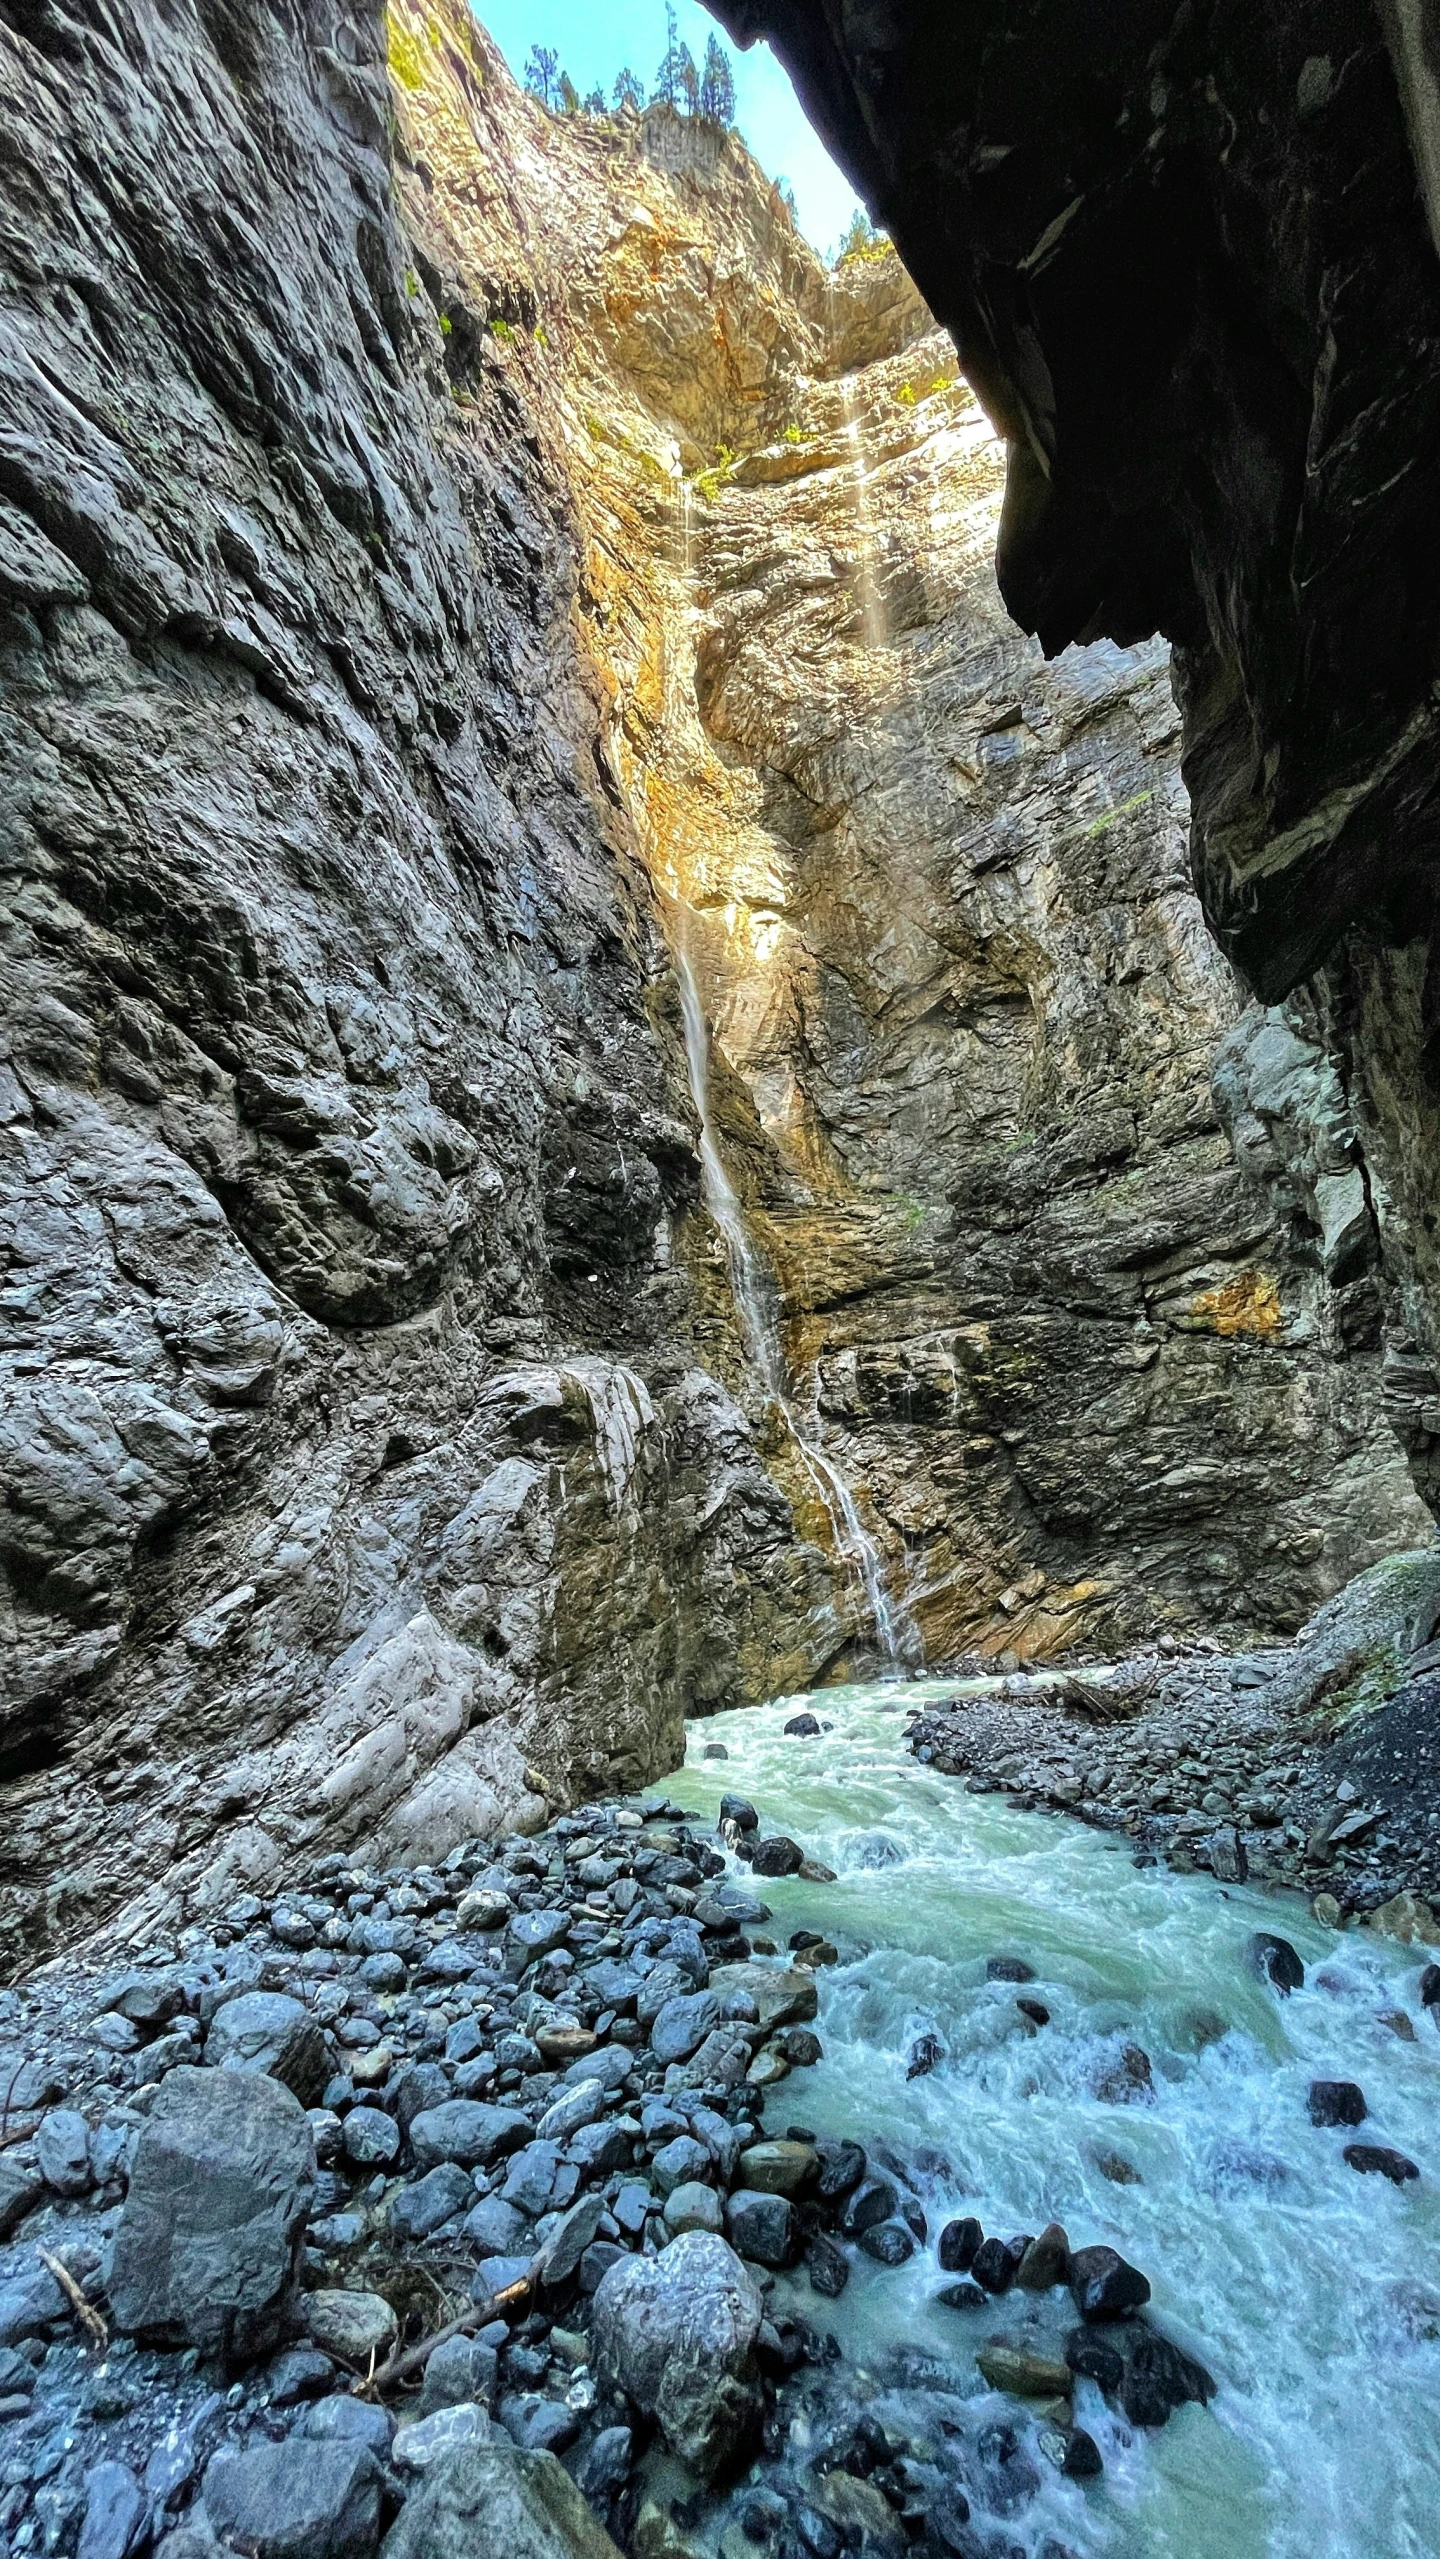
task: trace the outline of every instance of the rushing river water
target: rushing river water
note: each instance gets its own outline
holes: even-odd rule
[[[852,2365],[880,2364],[895,2344],[928,2346],[966,2369],[974,2393],[973,2346],[1000,2332],[1056,2341],[1074,2321],[1066,2296],[1009,2296],[986,2315],[944,2310],[933,2239],[949,2213],[973,2213],[1001,2236],[1061,2220],[1075,2245],[1106,2241],[1147,2271],[1155,2322],[1209,2367],[1220,2387],[1210,2408],[1184,2407],[1160,2433],[1134,2433],[1082,2382],[1075,2411],[1102,2447],[1105,2477],[1085,2488],[1048,2473],[1033,2507],[1007,2520],[1005,2545],[1037,2553],[1047,2539],[1114,2559],[1436,2559],[1440,2535],[1440,2036],[1416,1997],[1422,1955],[1363,1932],[1328,1933],[1298,1900],[1135,1867],[1127,1846],[1069,1821],[1020,1813],[919,1766],[903,1747],[905,1710],[941,1691],[916,1684],[835,1690],[696,1723],[669,1797],[712,1818],[727,1788],[752,1797],[766,1829],[787,1832],[839,1876],[834,1884],[764,1881],[776,1943],[807,1927],[835,1941],[842,1960],[818,1975],[824,2060],[770,2092],[766,2122],[941,2152],[951,2172],[924,2185],[932,2242],[898,2270],[859,2260],[839,2302],[819,2302],[802,2277],[781,2279],[799,2314],[836,2332]],[[1311,2128],[1306,2093],[1318,2077],[1358,2080],[1370,2107],[1363,2137],[1398,2147],[1421,2165],[1421,2180],[1401,2188],[1344,2164],[1348,2132]],[[1306,1963],[1306,1987],[1284,2001],[1247,1971],[1243,1949],[1257,1927],[1288,1935]],[[1153,2094],[1119,2106],[1095,2094],[1126,2042],[1140,2044],[1153,2061]],[[1015,1985],[985,1979],[987,1956],[1024,1957],[1052,2023],[1033,2032],[1017,2010]],[[907,2056],[920,2033],[939,2036],[945,2056],[931,2074],[906,2081]],[[781,1726],[804,1706],[833,1726],[818,1738],[784,1738]],[[1414,2042],[1387,2018],[1408,2014]]]

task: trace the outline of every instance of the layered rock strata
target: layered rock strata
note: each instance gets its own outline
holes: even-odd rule
[[[1302,984],[1347,1090],[1397,1303],[1390,1385],[1393,1412],[1431,1506],[1440,1480],[1434,966],[1439,610],[1430,566],[1439,534],[1440,270],[1436,255],[1435,36],[1431,12],[1330,0],[1277,8],[1132,0],[1100,21],[1053,1],[844,14],[824,0],[721,0],[719,13],[742,41],[768,35],[792,71],[814,120],[896,240],[1008,445],[1008,483],[997,565],[1008,606],[1052,653],[1103,634],[1127,645],[1158,629],[1176,643],[1196,883],[1212,926],[1257,993],[1272,1003]]]

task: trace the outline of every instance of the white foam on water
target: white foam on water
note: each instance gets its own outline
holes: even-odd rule
[[[942,2153],[948,2169],[925,2180],[931,2243],[896,2271],[860,2259],[839,2303],[822,2302],[799,2275],[782,2286],[800,2315],[836,2331],[852,2364],[899,2344],[924,2345],[967,2367],[974,2345],[1031,2317],[1038,2341],[1055,2344],[1074,2320],[1067,2296],[1009,2297],[989,2315],[945,2311],[933,2241],[951,2213],[972,2212],[1001,2236],[1062,2220],[1073,2244],[1111,2243],[1151,2277],[1155,2323],[1208,2366],[1220,2387],[1211,2408],[1185,2407],[1157,2434],[1131,2430],[1084,2384],[1076,2408],[1105,2453],[1105,2478],[1086,2488],[1051,2476],[1036,2503],[1004,2526],[1013,2544],[1036,2552],[1047,2535],[1100,2559],[1435,2559],[1440,2550],[1440,2036],[1416,1996],[1424,1951],[1318,1925],[1301,1899],[1134,1867],[1128,1849],[1073,1821],[1020,1813],[918,1765],[902,1745],[905,1710],[935,1690],[919,1684],[826,1691],[692,1724],[687,1762],[666,1790],[693,1811],[713,1814],[724,1790],[752,1796],[766,1829],[791,1833],[838,1881],[764,1880],[776,1943],[807,1926],[835,1940],[843,1960],[818,1974],[823,2061],[769,2092],[767,2122]],[[1306,1963],[1306,1988],[1283,2001],[1246,1969],[1245,1942],[1256,1928],[1285,1934]],[[1306,2098],[1315,2077],[1358,2080],[1370,2107],[1363,2133],[1312,2128]],[[1420,2163],[1421,2180],[1401,2188],[1344,2164],[1343,2146],[1357,2137],[1394,2146]],[[1120,2105],[1097,2093],[1127,2042],[1150,2055],[1154,2093]],[[1023,1956],[1037,1976],[1025,1989],[984,1979],[991,1953]],[[906,2081],[908,2052],[920,2033],[938,2035],[945,2056],[933,2073]],[[834,1727],[816,1739],[785,1738],[782,1724],[804,1705]],[[1014,2002],[1040,1998],[1052,2022],[1031,2033]],[[1119,2158],[1141,2182],[1116,2185],[1098,2163]],[[1414,2043],[1381,2021],[1386,2011],[1409,2014]],[[726,1762],[702,1760],[710,1742],[724,1742]]]

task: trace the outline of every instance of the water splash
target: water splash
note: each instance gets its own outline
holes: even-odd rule
[[[852,1487],[822,1442],[818,1422],[794,1402],[783,1344],[780,1295],[773,1273],[757,1246],[721,1152],[710,1099],[710,1034],[680,919],[677,923],[674,952],[689,1080],[701,1131],[700,1151],[703,1195],[726,1252],[732,1292],[749,1369],[769,1400],[779,1409],[830,1522],[835,1547],[861,1584],[882,1661],[895,1672],[924,1662],[923,1640],[909,1607],[889,1593],[877,1545],[863,1523]]]
[[[748,1795],[838,1880],[766,1879],[775,1938],[806,1927],[837,1944],[841,1961],[816,1975],[824,2056],[792,2103],[818,2131],[931,2155],[921,2180],[931,2239],[899,2270],[856,2259],[847,2292],[824,2310],[854,2365],[873,2369],[895,2348],[921,2348],[977,2379],[970,2359],[992,2325],[1055,2352],[1075,2314],[1066,2296],[1007,2295],[972,2327],[940,2301],[937,2231],[952,2214],[972,2213],[1001,2234],[1063,2221],[1073,2244],[1110,2243],[1151,2276],[1154,2322],[1210,2367],[1220,2387],[1211,2408],[1187,2407],[1156,2435],[1123,2425],[1089,2382],[1076,2390],[1077,2415],[1102,2446],[1105,2477],[1082,2489],[1049,2473],[1030,2504],[1003,2519],[1004,2545],[1035,2559],[1058,2547],[1093,2559],[1423,2559],[1440,2548],[1440,2438],[1430,2413],[1440,2401],[1440,2179],[1436,2178],[1440,2043],[1417,1994],[1424,1955],[1360,1928],[1332,1935],[1298,1899],[1135,1866],[1122,1845],[1075,1822],[1022,1813],[917,1764],[903,1744],[904,1709],[947,1692],[942,1682],[830,1690],[692,1724],[688,1765],[665,1785],[678,1801],[713,1820],[724,1789]],[[1306,2100],[1313,2077],[1355,2078],[1371,2110],[1366,2135],[1419,2161],[1421,2179],[1398,2190],[1345,2164],[1343,2133],[1313,2127]],[[1248,1932],[1281,1929],[1307,1966],[1305,1988],[1281,2002],[1246,1968]],[[1051,2023],[1032,2033],[1009,1984],[984,1978],[995,1952],[1027,1958]],[[1133,2039],[1154,2061],[1153,2088],[1129,2104],[1105,2094],[1116,2051]],[[1015,2401],[975,2394],[958,2413],[1034,2426]],[[803,2278],[779,2278],[775,2307],[813,2321],[817,2308]],[[910,2051],[923,2033],[943,2047],[930,2073],[907,2080]],[[783,1726],[805,1704],[834,1729],[798,1742]]]

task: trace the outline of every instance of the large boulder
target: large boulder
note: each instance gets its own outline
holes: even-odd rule
[[[818,1992],[812,1971],[794,1967],[749,1962],[715,1968],[710,1977],[710,1986],[722,2002],[735,1991],[744,1991],[754,2000],[757,2009],[756,2040],[763,2040],[780,2028],[814,2019],[818,2010]]]
[[[416,2162],[423,2170],[451,2162],[468,2168],[487,2167],[528,2143],[531,2127],[527,2118],[514,2109],[486,2104],[477,2100],[449,2099],[416,2115],[408,2128]]]
[[[110,2255],[106,2284],[117,2328],[240,2358],[262,2353],[276,2342],[288,2322],[314,2174],[311,2130],[298,2100],[278,2080],[248,2072],[210,2071],[180,2065],[163,2082],[136,2148],[128,2193]]]
[[[373,2559],[379,2539],[381,2474],[373,2453],[361,2442],[295,2440],[215,2453],[206,2470],[202,2497],[206,2518],[225,2546],[246,2554],[246,2559]]]
[[[267,2074],[291,2090],[304,2108],[317,2104],[332,2071],[322,2031],[317,2021],[301,2002],[285,1994],[256,1990],[231,2000],[219,2009],[211,2026],[206,2047],[206,2062],[223,2070]]]
[[[451,2451],[427,2470],[386,2539],[381,2559],[479,2559],[479,2553],[494,2553],[496,2559],[620,2559],[615,2546],[558,2460],[549,2451],[521,2451],[499,2434],[491,2440]]]
[[[656,2258],[627,2257],[605,2272],[594,2297],[592,2344],[597,2369],[620,2386],[641,2413],[656,2418],[672,2452],[705,2480],[743,2456],[760,2420],[762,2404],[755,2350],[763,2315],[762,2296],[732,2247],[709,2232],[691,2232],[677,2239]]]

